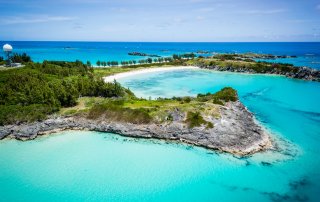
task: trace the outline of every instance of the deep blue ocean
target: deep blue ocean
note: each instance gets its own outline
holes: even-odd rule
[[[170,56],[173,54],[178,54],[192,52],[196,52],[200,50],[210,52],[209,55],[217,53],[245,53],[249,52],[269,54],[280,55],[294,55],[299,57],[297,58],[270,60],[269,62],[276,62],[291,63],[297,66],[306,66],[320,69],[320,42],[312,42],[290,43],[286,42],[282,43],[201,43],[169,43],[141,42],[57,42],[7,41],[1,41],[0,45],[7,43],[11,44],[14,48],[14,52],[21,53],[25,52],[31,56],[34,61],[39,62],[46,60],[58,60],[71,61],[80,60],[84,62],[89,61],[94,65],[98,60],[103,61],[120,61],[145,59],[147,57],[129,56],[128,53],[133,51],[162,56]]]

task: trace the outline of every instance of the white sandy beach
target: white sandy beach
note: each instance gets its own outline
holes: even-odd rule
[[[105,77],[103,77],[104,81],[107,82],[112,82],[112,81],[127,77],[128,77],[141,74],[157,72],[170,71],[176,70],[193,69],[198,69],[198,67],[192,66],[176,66],[174,67],[162,67],[150,68],[135,70],[127,72],[120,73],[113,75]]]

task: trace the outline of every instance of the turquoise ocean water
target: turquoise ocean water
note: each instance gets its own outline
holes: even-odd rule
[[[319,201],[320,179],[319,171],[320,167],[319,152],[320,136],[320,83],[302,81],[276,76],[267,76],[212,72],[204,70],[182,70],[169,72],[151,73],[123,79],[119,81],[142,97],[165,97],[191,95],[207,92],[214,92],[225,86],[232,86],[239,91],[240,98],[249,109],[256,114],[257,119],[272,132],[281,150],[261,153],[248,158],[238,159],[226,154],[220,154],[204,149],[176,144],[168,144],[162,141],[140,140],[120,137],[112,134],[92,132],[65,132],[27,142],[21,142],[14,140],[3,140],[0,145],[0,169],[1,201],[75,201],[83,200],[92,201]]]
[[[199,93],[214,92],[226,86],[231,86],[238,90],[241,101],[255,114],[259,122],[271,132],[280,149],[257,154],[247,158],[236,158],[226,154],[216,153],[205,149],[178,144],[169,144],[163,141],[132,139],[106,133],[72,131],[42,137],[32,141],[24,142],[13,140],[1,140],[0,145],[0,201],[261,201],[319,201],[320,181],[320,104],[320,83],[297,80],[278,76],[255,75],[215,72],[206,70],[175,70],[177,71],[142,74],[118,80],[140,97],[150,98],[195,95]]]

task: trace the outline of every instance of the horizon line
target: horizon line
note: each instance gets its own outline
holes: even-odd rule
[[[320,43],[320,41],[100,41],[74,40],[29,40],[0,40],[2,42],[90,42],[95,43],[97,42],[102,43],[100,42],[109,43]]]

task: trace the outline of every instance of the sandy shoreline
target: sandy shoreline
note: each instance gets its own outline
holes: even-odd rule
[[[166,67],[150,68],[135,70],[127,72],[120,73],[113,75],[105,77],[103,77],[104,81],[107,82],[112,82],[112,81],[127,77],[128,77],[141,74],[157,72],[169,71],[176,70],[193,69],[199,69],[199,67],[191,66],[176,66],[174,67]]]

